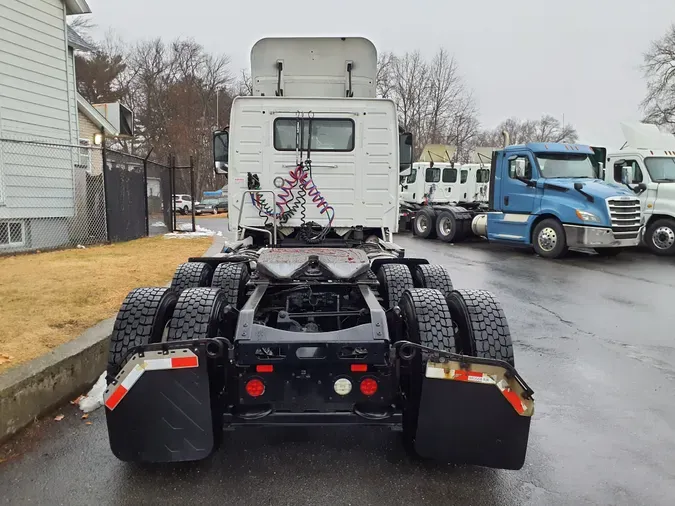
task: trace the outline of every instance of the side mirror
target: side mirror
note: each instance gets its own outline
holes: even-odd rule
[[[400,171],[405,170],[411,167],[413,162],[413,138],[412,133],[403,133],[399,135],[399,144],[400,166]]]
[[[228,159],[229,155],[228,151],[229,147],[229,133],[226,129],[225,131],[216,131],[213,135],[213,143],[214,169],[216,174],[228,175]]]
[[[633,184],[632,173],[632,167],[623,166],[622,171],[622,183],[628,185]]]

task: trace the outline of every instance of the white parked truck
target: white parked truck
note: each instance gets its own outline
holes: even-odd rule
[[[503,310],[493,295],[483,290],[454,290],[448,271],[421,258],[411,258],[391,240],[398,225],[399,173],[412,163],[412,135],[400,131],[394,102],[375,97],[377,54],[371,42],[361,38],[274,38],[259,41],[251,52],[253,95],[234,99],[228,130],[214,132],[215,171],[229,174],[230,241],[225,251],[212,257],[191,258],[177,269],[171,286],[132,290],[122,305],[112,333],[105,403],[111,451],[121,460],[151,462],[203,460],[219,446],[223,429],[299,426],[373,426],[401,431],[406,448],[423,458],[518,470],[524,463],[534,402],[531,391],[514,367],[513,346]]]
[[[415,162],[412,168],[401,182],[401,200],[407,204],[421,204],[430,202],[445,203],[487,203],[488,199],[489,179],[489,167],[481,164],[456,164],[452,162]]]
[[[655,125],[622,123],[621,126],[626,142],[620,150],[606,154],[604,177],[606,181],[618,185],[628,185],[639,197],[646,224],[643,240],[647,247],[656,255],[675,255],[675,136],[660,131]]]

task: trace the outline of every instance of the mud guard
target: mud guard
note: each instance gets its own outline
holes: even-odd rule
[[[422,457],[458,464],[466,464],[497,468],[519,470],[524,464],[528,441],[530,422],[534,409],[534,402],[522,384],[497,361],[492,364],[462,364],[452,361],[443,363],[428,362],[423,380],[414,450]]]
[[[104,402],[111,450],[116,457],[123,461],[157,463],[201,460],[211,454],[215,447],[214,428],[206,353],[203,348],[178,348],[169,352],[153,351],[134,354],[107,389],[104,395]]]

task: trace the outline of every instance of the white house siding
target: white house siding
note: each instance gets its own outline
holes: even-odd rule
[[[67,45],[65,6],[61,0],[0,0],[0,138],[68,145],[76,144],[78,139],[74,68],[72,54]],[[74,211],[74,191],[73,156],[78,152],[72,148],[8,142],[0,140],[0,219],[24,219],[27,239],[36,239],[36,234],[31,233],[31,218],[52,219],[54,234],[66,228],[53,219],[73,217]],[[40,229],[51,221],[40,220]],[[59,242],[52,234],[50,242]],[[37,242],[32,247],[42,247]],[[32,228],[39,228],[35,222]]]

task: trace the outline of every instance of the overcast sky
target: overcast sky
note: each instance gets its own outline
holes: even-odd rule
[[[158,37],[192,37],[210,51],[230,55],[233,69],[248,68],[250,48],[259,38],[278,35],[364,36],[372,40],[380,51],[390,50],[399,53],[417,49],[430,58],[441,45],[454,54],[466,83],[474,90],[479,107],[482,126],[493,128],[506,117],[535,118],[549,114],[573,123],[578,129],[581,142],[617,148],[623,143],[619,121],[640,119],[639,104],[646,90],[641,71],[642,55],[654,38],[661,37],[675,20],[675,0],[468,0],[464,1],[338,0],[331,1],[273,0],[89,0],[98,37],[111,28],[126,40]]]

